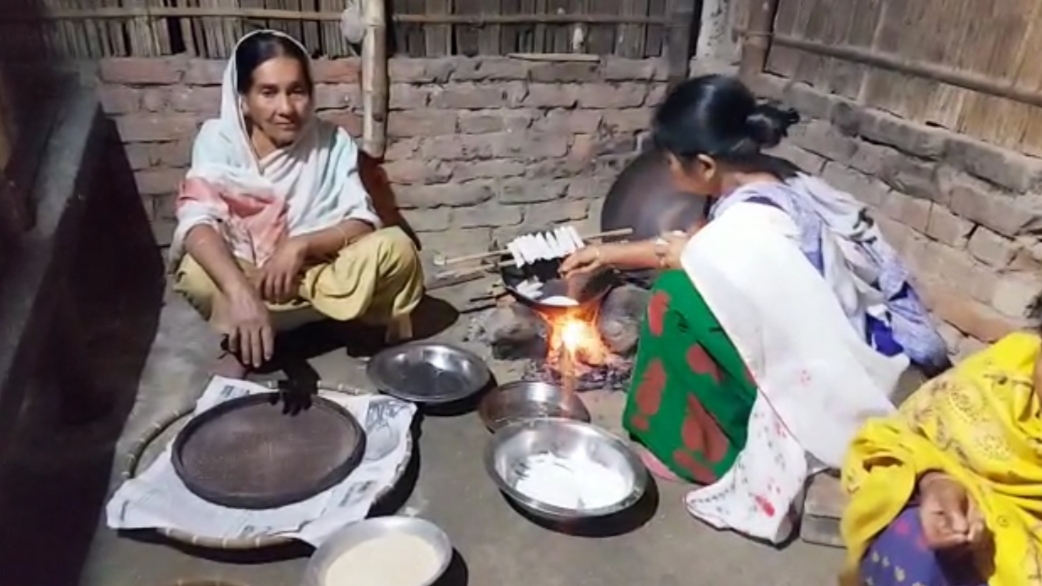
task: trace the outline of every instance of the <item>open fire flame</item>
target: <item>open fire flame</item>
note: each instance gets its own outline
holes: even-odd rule
[[[548,319],[551,332],[548,347],[549,353],[548,362],[559,367],[565,366],[559,363],[563,354],[566,354],[573,369],[577,361],[590,365],[599,365],[604,364],[608,357],[608,350],[602,341],[593,319],[577,313],[566,313],[561,316]]]

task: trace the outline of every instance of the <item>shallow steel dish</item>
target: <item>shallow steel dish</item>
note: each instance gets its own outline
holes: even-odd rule
[[[587,422],[591,421],[591,415],[577,393],[566,393],[561,387],[542,382],[526,381],[517,381],[500,386],[490,392],[483,398],[479,408],[479,415],[488,429],[494,432],[510,423],[532,419],[561,418]]]
[[[520,508],[538,517],[553,521],[567,521],[612,515],[630,508],[640,500],[646,490],[648,478],[646,469],[624,441],[588,423],[559,418],[555,419],[538,419],[516,422],[502,428],[493,435],[486,447],[484,462],[486,471],[501,491]],[[581,457],[591,459],[620,473],[628,484],[628,495],[618,503],[595,509],[575,509],[563,508],[533,499],[514,488],[519,472],[519,465],[530,455],[549,452],[559,457]]]
[[[444,404],[470,397],[487,386],[492,378],[489,369],[479,357],[468,351],[442,343],[424,342],[415,342],[386,349],[372,358],[367,367],[367,374],[379,390],[400,399],[425,404]]]
[[[307,565],[302,586],[325,586],[325,575],[333,561],[353,548],[367,541],[392,534],[406,534],[420,538],[430,545],[439,559],[439,569],[428,581],[414,586],[429,586],[437,581],[447,570],[453,556],[453,547],[447,535],[436,525],[426,520],[413,517],[392,516],[368,519],[349,525],[330,536],[313,554]],[[410,563],[407,559],[402,563]]]

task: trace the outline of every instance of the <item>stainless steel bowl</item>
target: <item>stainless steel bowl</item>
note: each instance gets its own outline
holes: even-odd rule
[[[486,447],[484,462],[486,471],[501,491],[522,509],[536,516],[553,521],[566,521],[611,515],[626,510],[638,502],[644,494],[648,480],[647,472],[640,460],[623,440],[590,424],[567,419],[551,418],[515,422],[502,428],[494,434]],[[599,508],[583,509],[564,508],[540,501],[520,492],[515,487],[527,457],[547,452],[562,458],[586,458],[608,467],[621,474],[628,487],[627,496],[613,504]]]
[[[367,541],[390,534],[405,534],[417,537],[428,543],[435,552],[439,560],[438,570],[429,580],[415,586],[429,586],[438,580],[447,570],[453,555],[453,547],[447,535],[436,525],[423,519],[410,517],[392,516],[371,518],[349,525],[330,536],[313,554],[307,565],[302,586],[325,586],[324,577],[332,562],[351,549]]]
[[[578,394],[565,392],[561,387],[541,382],[518,381],[506,384],[496,388],[485,396],[479,406],[479,415],[488,429],[494,432],[508,424],[519,421],[548,418],[561,418],[587,422],[591,422],[591,416]]]
[[[367,374],[379,390],[403,400],[428,404],[439,404],[450,403],[473,395],[488,385],[491,376],[488,368],[479,357],[470,352],[447,344],[428,342],[416,342],[390,348],[379,353],[371,359],[367,367]]]

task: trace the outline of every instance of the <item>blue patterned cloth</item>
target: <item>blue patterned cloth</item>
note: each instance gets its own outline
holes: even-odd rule
[[[866,341],[884,355],[906,354],[913,363],[932,374],[950,366],[945,343],[936,330],[927,311],[910,283],[907,270],[869,215],[867,208],[848,194],[833,188],[819,179],[804,175],[783,182],[764,182],[745,185],[715,203],[710,212],[710,218],[717,217],[732,205],[742,202],[769,204],[785,212],[795,223],[799,232],[799,247],[808,260],[820,273],[824,274],[823,236],[827,231],[839,240],[841,252],[849,259],[854,250],[864,264],[870,265],[875,278],[864,284],[878,291],[883,310],[858,318],[864,325]]]
[[[926,546],[918,508],[913,507],[904,510],[875,540],[866,553],[860,567],[860,581],[863,586],[987,586],[970,564],[946,559]]]

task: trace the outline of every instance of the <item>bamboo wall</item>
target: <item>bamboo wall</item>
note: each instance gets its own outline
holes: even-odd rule
[[[70,58],[92,58],[128,56],[147,57],[184,53],[205,58],[225,58],[239,35],[258,28],[276,28],[296,36],[317,55],[332,57],[352,55],[357,51],[340,36],[340,14],[349,0],[4,0],[14,9],[0,16],[0,55],[22,55],[41,52]],[[662,55],[671,14],[692,11],[681,6],[694,0],[388,0],[393,53],[415,57],[459,55],[499,55],[513,53],[586,53],[638,58]]]
[[[915,0],[779,0],[774,22],[774,34],[765,69],[911,120],[952,129],[1001,146],[1042,156],[1042,26],[1042,0]],[[862,63],[876,61],[899,64],[928,75],[902,73],[886,67],[860,64],[855,60],[833,58],[820,51],[794,48],[787,40],[808,41],[860,55]],[[957,78],[967,83],[951,84],[936,80]],[[988,91],[970,90],[964,87],[986,87]],[[1014,95],[1014,99],[993,94]]]

